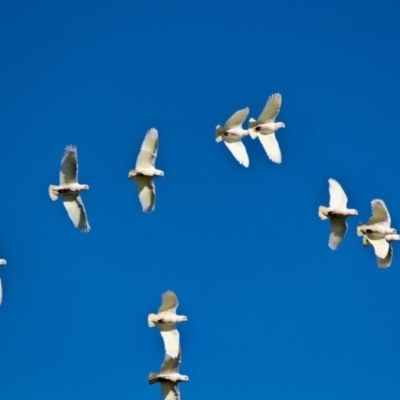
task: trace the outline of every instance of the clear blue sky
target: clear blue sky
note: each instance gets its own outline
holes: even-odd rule
[[[179,312],[188,316],[189,322],[180,325],[183,353],[181,372],[190,376],[190,382],[181,384],[182,400],[227,399],[387,400],[400,398],[400,246],[394,243],[394,261],[389,271],[378,270],[372,249],[364,249],[354,230],[358,222],[369,219],[371,199],[383,198],[392,214],[393,226],[400,230],[398,175],[400,146],[399,93],[399,6],[397,1],[259,1],[226,2],[210,1],[3,1],[0,7],[0,163],[2,191],[0,213],[0,256],[9,262],[0,272],[4,293],[0,314],[0,398],[4,400],[137,399],[144,400],[161,399],[160,389],[147,383],[148,372],[159,369],[164,355],[160,333],[147,327],[147,314],[159,307],[161,292],[173,288],[180,299]],[[214,129],[235,111],[249,106],[251,117],[257,117],[270,94],[280,92],[284,98],[279,118],[287,127],[277,133],[284,161],[280,166],[269,161],[258,140],[245,139],[251,166],[243,169],[223,144],[214,143]],[[70,143],[78,145],[81,183],[91,186],[82,196],[92,230],[86,235],[74,229],[60,201],[53,203],[48,196],[48,184],[57,182],[63,148]],[[142,214],[134,183],[127,180],[147,128],[157,127],[161,139],[157,164],[166,174],[157,180],[157,204],[154,214]],[[359,216],[349,219],[348,235],[336,253],[328,249],[329,222],[317,219],[318,205],[328,205],[328,181],[331,176],[341,182],[349,198],[349,207],[359,209]]]

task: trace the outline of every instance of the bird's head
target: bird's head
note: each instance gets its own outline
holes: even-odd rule
[[[279,122],[278,124],[280,128],[285,128],[285,124],[283,122]]]
[[[182,381],[189,381],[189,377],[186,375],[182,375],[181,378]]]
[[[80,191],[85,191],[89,190],[89,185],[83,184],[85,185],[80,185]]]

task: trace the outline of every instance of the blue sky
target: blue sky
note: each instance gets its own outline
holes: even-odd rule
[[[0,314],[0,398],[5,400],[24,399],[161,399],[160,389],[147,383],[148,372],[159,370],[164,354],[160,333],[147,327],[147,314],[159,308],[161,292],[173,288],[181,301],[178,311],[190,319],[179,326],[183,353],[181,372],[191,378],[180,386],[183,400],[264,398],[275,399],[400,399],[400,290],[400,248],[394,243],[394,262],[386,272],[378,269],[371,249],[364,249],[354,230],[358,222],[369,219],[371,199],[383,198],[391,213],[393,226],[400,230],[399,190],[396,182],[400,144],[399,99],[398,6],[396,2],[247,1],[139,2],[118,0],[111,2],[79,1],[4,1],[0,7],[0,163],[2,192],[0,214],[0,256],[9,262],[0,272],[4,293]],[[281,166],[269,162],[258,140],[244,140],[251,160],[248,170],[239,165],[222,143],[215,143],[213,130],[235,111],[249,106],[251,118],[259,115],[270,93],[282,92],[283,102],[279,118],[287,127],[276,134],[284,157]],[[78,146],[80,182],[91,186],[82,196],[92,230],[86,235],[74,229],[61,203],[50,201],[47,185],[57,183],[63,148],[72,142]],[[146,131],[153,126],[159,130],[160,144],[157,165],[166,175],[157,180],[157,210],[149,215],[142,213],[134,183],[127,180]],[[327,205],[329,177],[337,179],[348,193],[349,207],[359,209],[359,216],[349,219],[349,231],[339,250],[328,249],[329,222],[317,219],[318,205]]]

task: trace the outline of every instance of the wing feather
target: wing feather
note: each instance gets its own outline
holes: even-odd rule
[[[161,385],[161,390],[163,395],[163,399],[166,400],[180,400],[180,394],[178,386],[178,384],[174,382],[162,382]]]
[[[150,128],[147,132],[143,141],[141,147],[136,163],[136,169],[143,169],[151,167],[154,167],[156,158],[157,156],[159,139],[158,141],[158,131],[154,128]]]
[[[274,132],[270,134],[265,135],[263,134],[259,134],[258,137],[260,141],[270,160],[278,164],[282,162],[282,157],[279,145]]]
[[[241,140],[240,141],[228,142],[226,139],[224,142],[226,146],[230,151],[232,154],[240,164],[247,168],[249,165],[249,159],[246,148]]]
[[[155,187],[154,182],[152,177],[139,176],[135,179],[139,195],[139,199],[142,206],[143,212],[147,213],[152,212],[155,208]]]
[[[266,104],[257,121],[258,123],[262,123],[275,122],[275,119],[278,114],[280,110],[282,101],[282,98],[281,94],[277,93],[270,96]]]
[[[178,356],[174,358],[170,356],[166,353],[165,356],[164,361],[161,368],[160,374],[166,374],[178,372],[181,361],[181,348],[178,353]]]
[[[173,358],[177,358],[179,354],[180,344],[180,337],[179,332],[176,328],[174,323],[172,329],[170,324],[160,324],[159,326],[161,335],[163,339],[166,354]]]
[[[77,182],[78,174],[77,148],[73,145],[69,145],[65,148],[63,157],[61,162],[60,181],[60,185],[64,185]]]
[[[336,250],[341,243],[346,233],[347,229],[347,223],[346,219],[342,217],[332,216],[330,218],[331,231],[328,245],[332,250]]]
[[[348,199],[341,185],[334,179],[331,178],[328,180],[329,184],[330,201],[329,206],[332,208],[346,208],[347,206]]]
[[[384,260],[387,256],[389,251],[389,244],[384,238],[382,239],[372,239],[369,235],[368,239],[371,244],[374,248],[375,255],[379,258]]]
[[[391,221],[390,215],[386,206],[386,205],[383,200],[379,199],[374,199],[371,203],[372,212],[372,216],[368,221],[368,225],[377,224],[378,224],[382,225],[386,227],[390,227]]]
[[[378,266],[378,268],[384,269],[390,267],[391,263],[392,263],[393,253],[393,247],[389,242],[389,250],[387,256],[384,258],[382,258],[376,257]]]
[[[71,220],[76,228],[83,232],[89,232],[90,228],[87,217],[85,208],[82,201],[80,196],[69,195],[67,196],[63,196],[63,203]]]
[[[164,312],[167,311],[174,313],[176,313],[176,310],[179,304],[178,299],[176,295],[173,291],[169,290],[162,294],[162,303],[159,309],[158,308],[158,313]]]
[[[249,108],[247,107],[236,112],[225,122],[224,127],[225,130],[231,129],[233,128],[242,126],[243,123],[249,113]]]

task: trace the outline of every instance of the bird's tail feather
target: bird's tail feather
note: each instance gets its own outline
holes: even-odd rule
[[[253,129],[257,124],[256,120],[254,118],[250,118],[249,123],[249,134],[252,139],[255,139],[258,135],[258,133]]]
[[[58,199],[58,194],[56,188],[58,187],[55,185],[49,185],[49,195],[51,199],[52,200],[54,201]]]
[[[319,206],[318,213],[319,218],[322,220],[324,220],[328,218],[328,216],[326,215],[328,212],[328,208],[324,206]]]
[[[365,235],[364,234],[362,231],[362,228],[366,227],[363,225],[365,224],[359,223],[357,227],[357,236],[361,237]]]
[[[152,313],[148,315],[148,325],[149,327],[153,327],[155,326],[155,322],[154,324],[153,319],[156,319],[156,314],[152,314]]]
[[[157,383],[158,374],[157,374],[153,372],[152,371],[149,375],[148,382],[149,380],[149,384],[153,384]]]

